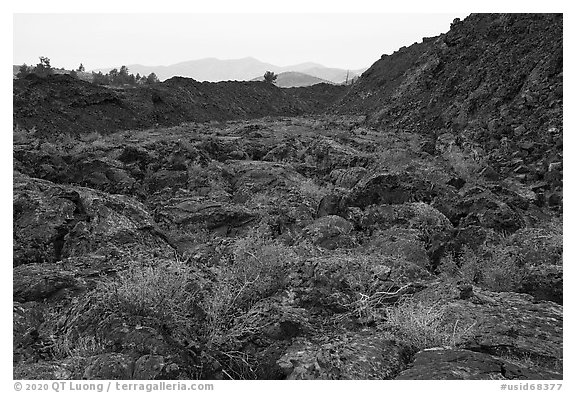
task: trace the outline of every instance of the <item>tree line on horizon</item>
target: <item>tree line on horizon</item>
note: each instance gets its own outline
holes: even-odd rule
[[[148,75],[141,76],[138,72],[136,75],[129,73],[129,68],[124,65],[119,69],[115,68],[104,74],[100,71],[91,73],[92,77],[92,83],[100,85],[110,85],[115,86],[130,85],[134,86],[141,85],[151,85],[159,82],[158,77],[153,72]],[[29,66],[24,63],[20,66],[19,71],[16,76],[18,78],[23,78],[30,74],[34,74],[40,77],[46,77],[54,74],[54,69],[50,63],[50,59],[44,56],[40,56],[40,62],[35,66]],[[81,63],[78,68],[67,73],[75,79],[79,79],[79,72],[85,72],[85,66]]]

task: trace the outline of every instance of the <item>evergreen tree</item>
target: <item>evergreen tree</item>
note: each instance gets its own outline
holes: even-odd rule
[[[150,73],[146,79],[146,83],[149,84],[154,84],[159,82],[159,80],[155,73],[152,72],[151,75]]]
[[[124,65],[122,65],[118,74],[117,83],[120,84],[124,84],[129,83],[129,77],[128,68]]]
[[[53,70],[50,64],[50,59],[46,57],[40,55],[39,60],[40,58],[40,63],[37,64],[34,69],[33,72],[37,75],[41,77],[45,77],[49,75],[53,74]]]
[[[18,77],[16,78],[23,78],[30,74],[30,67],[28,67],[25,63],[20,66],[19,71],[16,76]]]
[[[119,73],[117,69],[115,68],[111,70],[110,70],[108,74],[107,75],[109,79],[109,84],[110,84],[114,85],[118,83],[118,75]]]
[[[110,84],[110,80],[108,74],[105,75],[101,73],[103,72],[97,72],[99,73],[92,72],[93,78],[92,82],[95,84],[102,85],[106,85]]]
[[[268,71],[266,71],[264,75],[264,81],[268,83],[273,84],[276,82],[277,76],[274,72]]]

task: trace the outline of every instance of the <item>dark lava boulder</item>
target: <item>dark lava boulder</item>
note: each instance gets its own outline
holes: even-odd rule
[[[76,157],[69,167],[64,171],[66,178],[62,179],[58,179],[58,183],[67,183],[80,185],[107,192],[117,194],[125,194],[129,195],[133,193],[136,187],[136,181],[132,176],[125,168],[123,163],[106,157],[96,158],[83,158],[81,155]]]
[[[519,292],[530,294],[536,299],[541,300],[547,300],[562,304],[563,304],[563,270],[562,266],[554,265],[540,265],[538,266],[529,266],[524,274]]]
[[[181,193],[171,198],[165,199],[155,208],[155,218],[159,224],[167,229],[173,230],[177,228],[185,232],[196,232],[203,229],[213,230],[225,235],[229,233],[240,229],[257,220],[257,212],[250,209],[240,204],[236,204],[227,202],[217,202],[205,197],[200,197]]]
[[[464,337],[457,343],[459,347],[500,357],[507,356],[522,359],[526,358],[548,370],[559,372],[558,365],[562,363],[563,353],[563,313],[561,305],[548,301],[539,301],[529,295],[510,292],[491,292],[474,287],[472,296],[466,299],[460,299],[459,295],[454,293],[454,299],[445,301],[450,312],[449,317],[453,324],[457,320],[465,326],[473,325],[469,334]],[[439,287],[433,285],[417,294],[418,298],[437,297],[444,291]]]
[[[407,173],[380,173],[365,178],[358,182],[354,188],[344,197],[341,203],[343,206],[365,208],[370,205],[391,204],[400,204],[408,202],[430,202],[435,195],[433,184]]]
[[[275,297],[271,297],[258,302],[243,315],[236,318],[229,331],[225,333],[226,340],[213,352],[213,356],[217,356],[220,362],[224,364],[229,368],[235,370],[240,370],[246,366],[239,360],[224,355],[231,351],[237,351],[244,354],[254,366],[247,374],[256,379],[282,379],[284,375],[277,362],[295,338],[310,334],[313,330],[308,313],[305,309],[291,305],[288,299]]]
[[[338,248],[349,248],[354,246],[355,242],[351,234],[353,227],[352,223],[341,217],[333,215],[329,215],[318,219],[303,229],[302,238],[310,240],[313,244],[326,249],[332,250]]]
[[[507,360],[482,353],[461,349],[428,349],[417,353],[410,368],[400,373],[395,379],[402,380],[514,380],[518,379],[527,380],[561,380],[563,375],[533,366],[521,366]]]
[[[68,223],[72,222],[82,213],[74,201],[79,199],[79,195],[69,198],[63,187],[57,186],[52,183],[33,179],[23,176],[15,175],[13,189],[13,249],[14,255],[13,262],[15,266],[20,264],[33,263],[53,262],[61,259],[64,237],[68,231]]]
[[[357,212],[353,216],[353,220],[357,227],[372,233],[376,230],[388,230],[392,228],[400,228],[414,231],[417,235],[417,240],[422,241],[428,255],[430,263],[432,267],[437,266],[446,249],[446,245],[452,238],[454,234],[454,228],[448,219],[440,212],[428,204],[421,202],[411,203],[384,205],[372,205],[368,207],[363,211]],[[413,240],[408,237],[406,240]]]
[[[464,247],[469,249],[476,250],[485,244],[496,243],[499,235],[495,230],[489,228],[485,228],[479,225],[468,225],[468,226],[456,228],[456,233],[450,245],[450,249],[456,252],[460,252]]]
[[[485,228],[490,228],[500,232],[512,233],[521,228],[523,224],[521,215],[504,202],[496,195],[492,192],[481,187],[474,187],[461,190],[461,199],[456,203],[459,209],[466,212],[464,217],[460,221],[459,226],[463,227],[471,225],[479,225]]]
[[[394,294],[381,301],[391,303],[396,301],[402,296],[419,288],[422,283],[430,279],[431,275],[426,269],[396,255],[392,256],[375,252],[371,254],[361,253],[357,248],[353,251],[347,251],[336,250],[321,256],[304,260],[290,273],[290,285],[292,289],[295,305],[322,313],[341,313],[353,310],[357,303],[364,295],[377,292]]]
[[[362,178],[368,174],[368,170],[363,167],[354,167],[346,169],[336,169],[329,173],[329,177],[336,187],[347,188],[349,189],[354,187]]]
[[[45,321],[46,306],[37,302],[27,302],[25,303],[13,302],[13,358],[15,363],[28,363],[38,361],[41,357],[41,349],[43,338],[39,331],[41,326]]]
[[[74,347],[81,346],[83,341],[90,339],[98,343],[98,347],[102,354],[94,355],[86,364],[84,370],[84,378],[99,379],[131,379],[136,369],[139,375],[154,378],[163,376],[172,379],[182,378],[187,379],[192,378],[198,370],[195,358],[186,347],[187,343],[196,341],[192,332],[185,334],[177,330],[168,329],[160,319],[150,316],[140,316],[114,308],[113,304],[107,305],[96,302],[89,297],[78,302],[63,315],[59,324],[58,334],[68,339],[68,345]],[[140,358],[147,355],[162,356],[162,366],[149,364],[151,359],[146,360]],[[154,364],[160,358],[154,358]],[[141,365],[135,369],[136,364]]]
[[[318,173],[329,174],[332,170],[360,166],[366,166],[372,162],[373,158],[371,155],[358,150],[352,147],[338,142],[330,138],[325,137],[321,137],[309,144],[303,154],[310,163],[315,166]]]
[[[89,187],[110,193],[131,195],[135,193],[138,188],[137,179],[140,174],[140,170],[135,170],[129,166],[117,160],[107,157],[105,151],[87,152],[64,151],[59,149],[71,148],[73,146],[60,145],[58,150],[54,147],[46,150],[48,143],[44,143],[35,150],[31,144],[14,149],[15,169],[26,175],[51,181],[57,183],[71,184]]]
[[[20,302],[35,301],[41,301],[58,294],[63,291],[76,291],[81,290],[84,284],[74,273],[66,270],[59,264],[41,263],[43,264],[30,264],[20,265],[14,268],[13,279],[13,299]]]
[[[285,142],[279,144],[268,151],[266,153],[262,159],[263,161],[282,162],[291,162],[296,160],[298,154],[298,150],[295,145],[290,143]]]
[[[334,332],[323,337],[305,338],[299,338],[277,362],[287,379],[294,380],[342,380],[346,379],[361,380],[373,380],[392,379],[404,368],[408,360],[408,351],[399,344],[383,335],[375,335],[373,331],[368,329],[357,332]]]
[[[155,222],[142,204],[126,196],[109,194],[87,188],[57,185],[48,181],[30,178],[22,175],[15,175],[13,188],[14,196],[14,265],[33,263],[55,262],[63,258],[92,252],[104,247],[116,246],[120,248],[133,246],[166,248],[167,245],[157,230]]]
[[[133,380],[131,379],[144,380],[173,379],[179,375],[179,369],[177,365],[172,363],[168,364],[163,356],[152,354],[144,355],[136,359],[132,356],[120,353],[111,352],[94,356],[88,359],[82,378],[89,380]]]
[[[105,379],[110,380],[125,380],[132,379],[134,368],[134,360],[130,356],[118,353],[108,353],[106,354],[98,355],[90,359],[82,377],[82,379],[93,380]]]
[[[145,148],[141,146],[133,145],[126,145],[122,150],[120,154],[117,158],[120,161],[126,164],[135,164],[142,170],[144,170],[148,164],[159,158]]]
[[[258,193],[288,193],[292,190],[299,189],[305,178],[301,175],[289,164],[263,161],[227,161],[230,182],[234,192],[234,200],[241,203],[245,202]]]
[[[320,201],[317,206],[316,215],[318,218],[323,217],[329,215],[338,215],[345,216],[345,209],[341,209],[341,202],[343,198],[344,194],[336,192],[331,192],[324,196]]]
[[[421,239],[421,234],[417,229],[404,228],[395,226],[389,229],[374,231],[370,237],[364,241],[363,247],[368,252],[375,253],[392,258],[397,258],[412,264],[422,269],[430,269],[430,261],[425,242]],[[407,272],[408,276],[411,275]]]
[[[146,181],[148,188],[150,194],[160,191],[166,188],[170,188],[176,190],[181,188],[186,189],[188,180],[188,175],[187,171],[177,170],[159,170],[148,177]]]
[[[14,365],[13,376],[14,380],[23,380],[27,379],[34,380],[67,380],[81,377],[81,375],[75,375],[75,369],[76,365],[72,359],[68,359],[67,361],[40,361],[33,363],[18,363]]]

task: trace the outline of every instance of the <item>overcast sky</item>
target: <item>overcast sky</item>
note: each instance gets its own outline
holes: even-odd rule
[[[87,69],[134,64],[153,65],[167,65],[189,60],[211,57],[226,59],[250,57],[281,66],[310,61],[332,67],[355,69],[369,66],[383,54],[389,54],[401,47],[447,31],[453,19],[457,17],[464,18],[467,14],[284,14],[85,14],[14,14],[14,64],[37,64],[39,55],[50,57],[53,67],[76,68],[81,61]]]

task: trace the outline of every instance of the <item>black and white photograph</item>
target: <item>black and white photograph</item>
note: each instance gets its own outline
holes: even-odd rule
[[[563,278],[563,12],[420,12],[366,12],[350,3],[348,12],[234,12],[137,12],[13,12],[11,171],[12,189],[12,362],[10,390],[42,390],[41,379],[51,391],[124,391],[132,380],[159,391],[217,390],[219,381],[351,380],[379,382],[380,393],[399,381],[495,381],[485,391],[530,390],[564,391]]]

